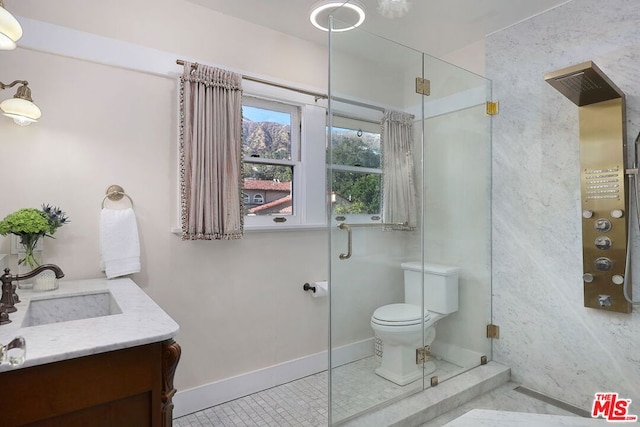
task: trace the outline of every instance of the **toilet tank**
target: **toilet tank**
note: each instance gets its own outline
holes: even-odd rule
[[[405,303],[418,305],[422,305],[422,276],[424,276],[424,306],[426,310],[444,314],[452,313],[458,311],[458,288],[460,268],[446,265],[416,262],[407,262],[400,264],[404,271]]]

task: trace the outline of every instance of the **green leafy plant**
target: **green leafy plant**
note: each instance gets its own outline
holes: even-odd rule
[[[5,236],[9,234],[13,234],[19,237],[19,243],[23,245],[25,249],[25,255],[23,259],[19,259],[18,264],[25,264],[31,268],[34,268],[40,264],[34,256],[34,251],[38,242],[41,237],[50,237],[63,225],[69,222],[69,220],[65,213],[58,208],[43,204],[42,209],[28,208],[23,208],[8,215],[0,222],[0,235]]]

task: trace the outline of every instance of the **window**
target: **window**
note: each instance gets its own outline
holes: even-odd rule
[[[271,222],[275,216],[280,218],[293,215],[297,201],[293,191],[294,176],[299,174],[300,162],[300,118],[299,107],[292,105],[248,97],[243,98],[243,155],[244,159],[243,176],[244,191],[252,195],[252,202],[245,205],[245,216],[267,216]]]
[[[303,103],[278,101],[246,95],[243,99],[243,192],[250,199],[245,201],[245,225],[248,230],[255,229],[269,230],[273,229],[306,226],[317,227],[325,224],[325,141],[326,113],[324,108]]]
[[[243,81],[243,156],[243,180],[242,197],[245,210],[244,227],[245,231],[273,231],[278,230],[325,229],[327,220],[326,202],[327,198],[326,132],[327,111],[325,106],[311,95],[253,81]],[[282,126],[276,136],[281,139],[285,134],[287,142],[273,146],[271,134],[262,132],[263,128],[255,123],[266,122]],[[270,191],[259,191],[257,187],[264,186],[266,180]],[[262,194],[262,203],[255,203],[255,194]],[[181,227],[172,227],[172,233],[181,234]],[[248,136],[251,129],[258,130],[254,135],[255,139]],[[176,218],[180,218],[180,209],[178,205]],[[274,133],[278,126],[271,126]]]
[[[362,120],[334,116],[331,139],[332,149],[330,162],[332,166],[331,181],[331,187],[332,217],[349,217],[349,221],[363,222],[380,220],[381,214],[382,180],[380,138],[380,124]]]

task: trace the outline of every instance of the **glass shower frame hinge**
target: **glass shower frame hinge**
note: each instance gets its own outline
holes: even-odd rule
[[[416,77],[416,93],[419,94],[429,96],[430,94],[430,80],[420,77]]]
[[[487,333],[487,338],[499,339],[499,326],[494,324],[488,324],[486,329]]]
[[[421,348],[416,349],[416,364],[421,364],[425,363],[430,360],[431,353],[430,348],[430,346],[426,346]]]
[[[487,101],[486,104],[486,114],[491,116],[492,115],[497,115],[499,112],[499,102],[497,101]]]

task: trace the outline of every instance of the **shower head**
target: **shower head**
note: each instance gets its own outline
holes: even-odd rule
[[[592,60],[584,63],[569,67],[549,73],[545,75],[545,81],[547,82],[578,106],[583,106],[618,98],[624,98],[624,93],[592,62]]]

